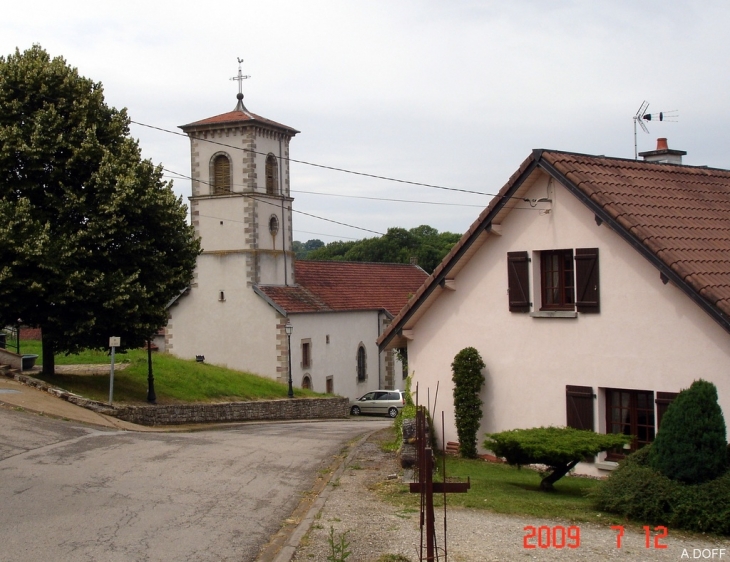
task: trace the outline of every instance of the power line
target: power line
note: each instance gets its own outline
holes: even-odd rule
[[[328,193],[312,191],[290,189],[290,193],[297,193],[344,198],[351,198],[378,201],[407,203],[433,205],[446,206],[452,206],[484,209],[484,205],[465,204],[444,202],[438,202],[417,200],[401,199],[375,197],[351,195],[332,193]],[[175,175],[173,176],[166,176],[172,179],[190,179],[185,176]],[[237,186],[241,186],[244,184],[232,184]]]
[[[344,173],[388,181],[423,187],[466,193],[489,196],[493,197],[498,195],[489,193],[424,183],[383,176],[350,170],[291,158],[282,156],[281,158],[287,161],[334,171],[338,171]],[[195,137],[198,140],[237,150],[266,156],[268,154],[245,148],[231,145],[210,139]],[[129,122],[144,127],[179,136],[190,138],[187,134],[131,120]]]
[[[300,214],[328,222],[383,236],[384,233],[327,218],[297,210],[290,208],[291,212]],[[270,205],[280,210],[280,204],[271,202],[259,197],[263,194],[240,192],[235,192],[227,188],[224,192],[233,195],[255,199],[258,202]],[[195,180],[191,177],[163,167],[163,171],[192,181],[196,181],[205,185],[213,185],[208,182],[200,180]],[[219,217],[210,217],[206,215],[197,215],[209,218],[216,218],[219,220],[232,220]],[[240,221],[231,221],[234,222],[242,222]]]
[[[291,192],[296,193],[308,194],[337,197],[361,199],[379,201],[396,202],[433,205],[446,206],[471,207],[483,209],[485,205],[476,205],[440,202],[398,199],[361,196],[327,193],[299,190],[290,190]]]
[[[343,239],[356,241],[359,239],[355,238],[328,234],[324,233],[320,233],[302,230],[296,228],[292,229],[298,233],[300,233],[321,236],[325,236],[327,237]]]

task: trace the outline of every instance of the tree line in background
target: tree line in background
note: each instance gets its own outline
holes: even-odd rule
[[[354,241],[337,241],[326,244],[316,239],[305,242],[293,241],[293,248],[297,259],[332,261],[347,261],[389,263],[409,263],[413,261],[430,274],[462,236],[449,232],[441,232],[425,224],[411,229],[389,228],[386,235]]]

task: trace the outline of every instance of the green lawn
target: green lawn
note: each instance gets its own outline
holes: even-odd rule
[[[168,354],[153,352],[153,371],[158,404],[197,402],[213,402],[286,398],[288,386],[263,377],[195,361],[178,359]],[[129,364],[124,370],[115,370],[114,383],[114,402],[135,403],[146,403],[148,370],[146,350],[131,350],[126,353],[115,353],[115,365]],[[60,375],[48,376],[36,375],[37,378],[85,397],[106,402],[109,396],[109,375]],[[81,364],[110,364],[110,357],[107,352],[87,351],[81,354],[68,356],[58,355],[55,359],[57,365]],[[26,354],[39,354],[39,359],[36,364],[42,364],[40,341],[21,341],[21,353]],[[308,390],[294,388],[295,397],[324,396]]]
[[[505,464],[488,463],[482,460],[469,460],[448,456],[446,460],[446,475],[449,480],[465,481],[469,478],[472,486],[466,494],[447,494],[447,506],[458,506],[501,513],[578,522],[625,523],[619,516],[596,511],[593,506],[593,500],[586,495],[589,491],[601,483],[595,479],[566,477],[556,483],[554,492],[543,492],[538,489],[541,478],[539,472],[526,468],[519,469]],[[394,480],[378,483],[376,490],[382,499],[407,512],[419,509],[420,494],[410,493],[408,486]],[[434,480],[440,480],[443,471],[442,460],[438,459],[438,470]],[[434,495],[434,506],[443,506],[443,495]],[[382,445],[387,446],[390,438],[384,438]]]

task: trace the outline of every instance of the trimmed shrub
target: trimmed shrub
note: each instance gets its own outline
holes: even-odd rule
[[[456,355],[452,364],[452,379],[454,383],[453,395],[454,401],[455,420],[459,443],[460,455],[465,458],[477,458],[477,436],[482,416],[482,402],[479,396],[480,391],[485,379],[481,371],[485,368],[485,364],[477,350],[471,346],[462,350]]]
[[[701,379],[692,383],[689,389],[683,390],[671,404],[664,415],[661,428],[657,435],[652,447],[649,462],[652,468],[669,478],[688,484],[697,484],[713,480],[727,471],[728,459],[725,421],[717,399],[717,390],[714,384]]]
[[[628,442],[630,438],[621,434],[599,434],[595,432],[566,427],[541,427],[528,429],[518,429],[485,435],[484,447],[491,450],[499,457],[504,457],[510,465],[544,464],[551,470],[541,479],[540,490],[551,491],[555,482],[564,476],[585,458]]]
[[[726,535],[730,535],[730,471],[714,480],[699,485],[689,485],[670,479],[653,469],[649,463],[652,446],[647,446],[626,458],[604,483],[593,491],[592,495],[598,509],[616,513],[633,520],[655,525],[664,525],[672,528]]]
[[[598,509],[616,513],[628,518],[656,525],[668,525],[672,517],[673,508],[679,497],[681,485],[654,471],[648,464],[648,459],[650,446],[646,446],[635,453],[627,457],[602,485],[595,489],[593,495]]]
[[[726,472],[723,476],[708,482],[694,486],[680,486],[681,494],[675,507],[671,525],[675,527],[704,532],[710,532],[725,535],[730,535],[730,472]]]

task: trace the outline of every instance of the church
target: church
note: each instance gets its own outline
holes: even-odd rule
[[[243,78],[239,67],[237,104],[232,111],[180,126],[190,139],[192,190],[190,200],[191,220],[203,248],[190,287],[170,304],[163,349],[174,355],[256,374],[288,383],[290,364],[293,386],[355,398],[370,390],[403,388],[404,369],[393,350],[379,352],[376,340],[428,276],[418,265],[295,260],[292,248],[292,198],[290,192],[289,144],[298,130],[252,113],[245,107],[240,86]]]

